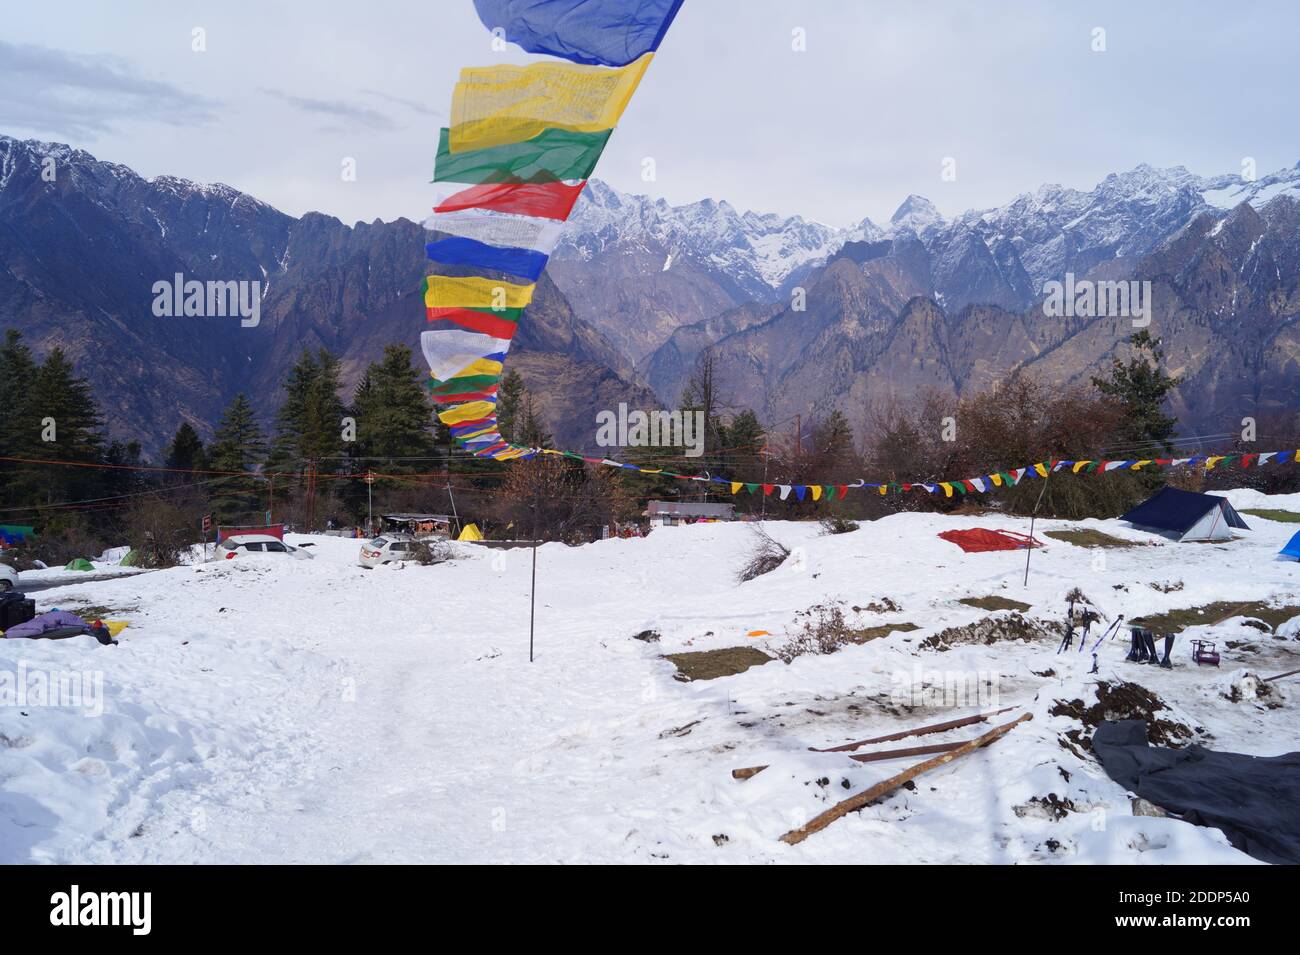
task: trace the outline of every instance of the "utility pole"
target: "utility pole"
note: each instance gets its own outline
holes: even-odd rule
[[[367,486],[368,505],[367,518],[367,536],[373,531],[373,492],[374,474],[372,470],[368,471],[364,479]]]
[[[446,485],[446,489],[448,494],[453,514],[452,514],[457,530],[457,537],[461,533],[461,528],[451,487],[448,474],[448,480]]]

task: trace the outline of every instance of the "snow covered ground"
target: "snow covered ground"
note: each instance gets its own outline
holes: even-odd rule
[[[0,862],[933,862],[1250,863],[1219,832],[1133,812],[1129,796],[1062,735],[1082,728],[1059,703],[1094,703],[1096,680],[1140,682],[1168,705],[1161,717],[1197,729],[1210,747],[1269,756],[1296,748],[1296,681],[1277,682],[1274,699],[1232,701],[1220,692],[1239,668],[1267,676],[1300,666],[1295,619],[1276,637],[1232,620],[1181,634],[1172,671],[1126,663],[1127,636],[1103,645],[1098,676],[1088,676],[1088,654],[1057,654],[1055,636],[935,649],[922,644],[938,632],[992,615],[958,599],[999,595],[1032,605],[1025,617],[1059,622],[1072,586],[1113,619],[1240,599],[1300,606],[1300,564],[1273,559],[1297,526],[1246,517],[1253,529],[1230,544],[1173,544],[1115,521],[1039,522],[1039,530],[1089,527],[1151,546],[1096,551],[1053,540],[1033,555],[1029,587],[1023,587],[1024,552],[968,554],[935,536],[940,530],[977,526],[1027,530],[1024,519],[901,514],[829,537],[815,524],[767,522],[767,531],[794,551],[776,571],[742,584],[735,577],[754,544],[750,527],[737,524],[655,529],[649,538],[541,548],[537,556],[536,662],[528,662],[530,553],[459,546],[451,564],[361,569],[354,539],[290,536],[291,543],[312,543],[312,562],[260,556],[70,585],[38,594],[38,610],[86,608],[131,622],[114,648],[87,639],[0,642],[0,685],[84,676],[80,706],[10,698],[0,705]],[[1011,705],[1034,716],[993,746],[956,761],[792,848],[777,838],[838,801],[900,771],[915,759],[860,763],[819,748],[992,709]],[[664,654],[747,645],[772,652],[798,630],[808,608],[834,601],[860,626],[907,622],[917,629],[716,679],[681,683]],[[914,685],[972,687],[981,678],[995,694],[945,701],[911,696]],[[1220,671],[1192,665],[1187,642],[1198,634],[1216,640],[1224,660]],[[1300,499],[1230,492],[1236,506],[1300,509]],[[861,751],[976,737],[980,726]],[[767,764],[768,770],[741,782],[732,769]],[[897,611],[864,609],[889,597]],[[647,629],[661,634],[657,643],[632,638]]]

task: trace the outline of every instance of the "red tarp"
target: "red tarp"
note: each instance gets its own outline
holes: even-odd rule
[[[974,528],[966,530],[941,532],[938,536],[961,547],[965,552],[979,552],[1023,549],[1042,546],[1041,542],[1026,535],[1010,531]]]

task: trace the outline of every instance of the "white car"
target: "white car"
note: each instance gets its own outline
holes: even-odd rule
[[[231,559],[242,553],[269,553],[286,554],[297,559],[313,559],[313,555],[303,549],[287,544],[272,535],[251,534],[227,536],[217,547],[217,558],[222,559]]]
[[[18,573],[13,567],[4,564],[0,564],[0,593],[18,588]]]
[[[384,564],[411,559],[411,551],[416,543],[415,539],[402,535],[384,535],[373,539],[362,545],[359,557],[360,566],[371,568]]]

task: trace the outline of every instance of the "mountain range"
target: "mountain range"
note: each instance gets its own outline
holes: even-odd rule
[[[584,192],[510,352],[508,366],[520,371],[561,444],[590,447],[597,408],[674,403],[703,348],[720,355],[728,403],[757,410],[769,421],[841,407],[856,425],[871,405],[931,387],[959,395],[981,390],[1020,366],[1056,382],[1080,381],[1124,352],[1128,320],[1046,317],[1041,306],[1043,283],[1064,277],[1150,280],[1155,304],[1152,331],[1162,337],[1172,365],[1186,377],[1174,404],[1186,428],[1223,431],[1251,412],[1295,405],[1300,368],[1295,317],[1300,313],[1300,166],[1254,180],[1143,166],[1107,177],[1089,192],[1049,184],[996,208],[946,218],[925,197],[907,196],[888,223],[836,228],[795,216],[742,212],[714,199],[678,206],[592,181]],[[347,388],[391,341],[419,347],[424,230],[409,220],[346,224],[317,212],[295,218],[230,187],[161,176],[151,179],[72,147],[0,137],[0,327],[18,327],[39,352],[60,344],[92,382],[111,436],[142,438],[148,450],[159,449],[183,419],[206,435],[233,394],[246,391],[269,423],[278,404],[283,374],[303,347],[328,347],[341,356]],[[159,318],[151,310],[153,284],[178,274],[201,281],[260,281],[261,322],[247,329],[235,318]]]

